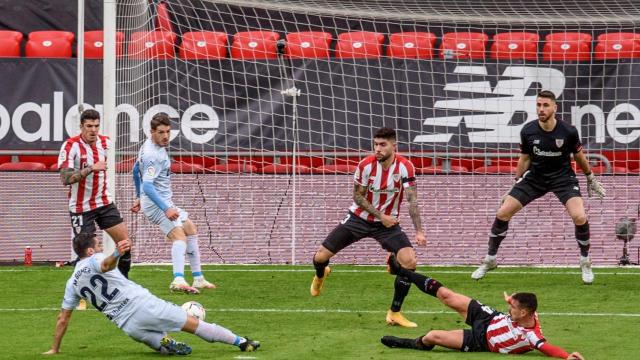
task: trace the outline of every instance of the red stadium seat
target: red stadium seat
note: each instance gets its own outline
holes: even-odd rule
[[[609,59],[632,58],[640,58],[640,34],[619,32],[617,33],[608,33],[602,34],[597,37],[597,43],[594,50],[594,58],[600,60]]]
[[[298,156],[296,159],[296,165],[303,165],[311,168],[320,166],[324,165],[324,157],[320,156]],[[293,157],[285,156],[279,158],[281,164],[293,164]]]
[[[55,39],[62,39],[66,40],[71,44],[75,39],[74,33],[67,31],[63,31],[47,30],[45,31],[34,31],[28,34],[28,40],[41,41]]]
[[[428,59],[433,58],[434,52],[434,46],[436,41],[436,37],[433,33],[421,32],[403,32],[399,33],[390,34],[389,43],[387,50],[387,56],[395,58],[411,58]]]
[[[175,55],[174,43],[175,45],[176,35],[170,32],[154,31],[147,32],[134,32],[131,36],[127,51],[130,59],[173,59]]]
[[[440,57],[444,59],[484,59],[485,57],[486,45],[489,39],[487,34],[476,32],[456,32],[445,34],[442,39]]]
[[[286,39],[286,53],[288,57],[295,58],[329,58],[329,50],[332,39],[331,34],[324,32],[317,32],[311,31],[309,32],[295,32],[287,34]]]
[[[227,33],[219,32],[201,31],[203,32],[188,32],[183,34],[179,52],[181,58],[186,59],[217,59],[226,58],[228,38]]]
[[[435,174],[452,174],[463,173],[467,173],[470,171],[465,167],[461,166],[451,165],[446,169],[442,166],[431,166],[420,168],[416,168],[416,173],[420,175]]]
[[[49,167],[53,164],[57,164],[58,160],[58,156],[34,155],[19,155],[18,157],[18,161],[21,162],[31,162],[42,163],[46,166]]]
[[[518,59],[537,60],[538,56],[538,51],[539,35],[535,33],[523,32],[508,32],[504,33],[498,33],[493,38],[493,43],[491,47],[491,57],[494,59]]]
[[[572,60],[591,60],[591,45],[592,37],[589,33],[566,32],[561,33],[554,33],[548,34],[545,38],[546,42],[543,49],[543,59],[546,61],[563,60],[561,61]]]
[[[68,40],[61,38],[53,38],[46,40],[28,40],[25,50],[26,57],[37,58],[72,58],[72,44]]]
[[[97,30],[93,31],[86,31],[84,34],[84,54],[85,58],[90,59],[102,59],[104,51],[104,32],[101,30]],[[124,32],[116,32],[116,56],[122,56],[123,51],[122,49],[124,38]]]
[[[0,164],[0,171],[46,171],[49,169],[43,163],[33,162],[13,162],[7,163]]]
[[[0,57],[20,57],[20,45],[23,38],[22,33],[16,31],[2,30],[0,32]]]
[[[239,32],[234,35],[231,47],[231,57],[237,59],[273,59],[277,58],[277,42],[280,37],[278,33],[267,31],[248,31],[244,32]]]
[[[205,169],[204,167],[197,164],[180,162],[172,162],[171,165],[170,169],[172,173],[202,173],[206,170]]]
[[[269,164],[260,169],[259,173],[260,172],[264,174],[291,174],[295,171],[293,165],[289,164]],[[312,173],[311,168],[303,165],[297,165],[295,168],[297,174],[308,174]]]
[[[7,163],[12,161],[12,156],[10,155],[0,155],[0,164]]]
[[[255,173],[258,171],[256,166],[252,165],[248,163],[230,163],[226,164],[221,164],[215,165],[207,169],[215,173]]]
[[[117,174],[118,173],[131,173],[134,165],[136,161],[136,158],[129,158],[131,159],[122,160],[118,162],[115,164]]]
[[[408,159],[412,162],[412,163],[416,169],[429,167],[433,165],[434,159],[430,157],[413,157],[413,156]]]
[[[611,168],[611,172],[607,172],[606,166],[600,165],[596,166],[591,167],[591,171],[595,174],[625,174],[629,173],[629,170],[625,167],[612,166]]]
[[[196,156],[184,155],[182,156],[174,156],[173,159],[176,162],[181,163],[185,163],[194,164],[206,168],[219,164],[220,160],[218,158],[205,156]]]
[[[447,160],[451,166],[451,167],[455,166],[462,167],[468,169],[474,169],[485,165],[485,158],[474,158],[470,157],[468,158],[448,158]]]
[[[157,13],[156,22],[156,30],[160,31],[169,32],[174,32],[172,22],[171,24],[170,14],[166,2],[158,4],[156,9]]]
[[[474,173],[485,174],[515,174],[516,172],[516,167],[509,166],[505,165],[490,165],[488,166],[482,166],[474,169],[473,171]]]
[[[343,33],[338,35],[338,41],[336,47],[335,56],[339,58],[379,58],[382,54],[382,46],[385,38],[383,34],[374,32],[360,31],[362,32],[351,32]]]
[[[327,165],[323,165],[316,168],[314,170],[315,173],[324,174],[351,174],[355,173],[357,167],[356,165],[342,164],[329,164]]]

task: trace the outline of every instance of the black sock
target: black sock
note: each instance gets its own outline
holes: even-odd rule
[[[128,279],[128,275],[130,270],[131,264],[131,252],[129,251],[125,253],[119,258],[119,259],[118,265],[117,266],[119,270],[124,276],[124,277]]]
[[[429,351],[433,349],[436,346],[434,345],[427,345],[422,342],[422,338],[425,336],[420,336],[414,340],[415,342],[416,349],[421,350]]]
[[[575,225],[575,236],[579,246],[581,256],[586,257],[589,255],[590,243],[589,241],[590,237],[590,232],[589,223],[587,222],[582,225]]]
[[[492,226],[490,236],[489,238],[488,255],[494,256],[497,255],[498,249],[502,241],[506,236],[506,231],[507,233],[509,221],[505,221],[501,220],[496,217]]]
[[[313,264],[316,272],[316,276],[319,278],[325,277],[324,276],[324,272],[326,267],[327,267],[329,263],[328,259],[327,261],[322,263],[316,262],[315,258],[314,257]]]
[[[416,272],[411,272],[407,277],[423,292],[432,296],[437,297],[437,292],[439,288],[443,286],[439,281],[423,275]]]
[[[392,304],[390,309],[395,312],[400,311],[402,304],[410,289],[411,283],[410,279],[405,276],[397,275],[395,279],[394,286],[394,294]],[[406,270],[410,272],[412,271]]]

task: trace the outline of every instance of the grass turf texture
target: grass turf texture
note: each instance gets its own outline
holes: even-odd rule
[[[180,304],[195,299],[207,308],[207,321],[217,323],[235,332],[262,341],[262,347],[256,353],[242,353],[234,346],[208,343],[192,335],[183,333],[173,334],[176,339],[189,343],[193,348],[191,359],[380,359],[510,359],[514,356],[485,353],[464,354],[438,347],[431,352],[387,348],[378,341],[383,334],[414,338],[431,329],[465,328],[463,319],[413,286],[403,308],[407,318],[418,323],[418,330],[386,326],[384,319],[393,293],[393,278],[380,266],[335,266],[320,298],[309,297],[309,287],[313,274],[310,266],[205,266],[205,274],[220,287],[197,295],[171,294],[168,289],[171,273],[169,266],[134,266],[130,277],[161,298]],[[592,286],[581,285],[579,269],[499,268],[477,283],[470,278],[471,267],[420,267],[419,271],[439,279],[444,285],[504,311],[506,307],[501,292],[531,291],[537,293],[543,333],[550,342],[571,351],[579,351],[588,359],[637,359],[640,350],[640,268],[595,268],[596,280]],[[51,266],[0,267],[2,290],[0,297],[0,359],[43,359],[41,353],[49,349],[65,283],[71,272],[69,267],[58,269]],[[130,339],[90,305],[89,311],[74,311],[69,328],[62,344],[62,351],[54,359],[143,359],[166,358]],[[538,351],[517,358],[545,358]]]

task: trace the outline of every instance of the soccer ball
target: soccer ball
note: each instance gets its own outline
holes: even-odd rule
[[[181,306],[188,314],[193,316],[203,321],[205,320],[206,312],[205,308],[199,303],[195,301],[188,301]]]

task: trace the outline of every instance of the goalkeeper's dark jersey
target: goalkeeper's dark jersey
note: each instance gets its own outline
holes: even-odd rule
[[[571,166],[571,153],[576,153],[582,150],[582,145],[576,128],[560,120],[557,120],[557,125],[551,132],[543,131],[537,120],[526,123],[521,131],[521,153],[528,154],[531,160],[531,164],[529,169],[531,173],[544,178],[554,178],[568,176],[576,176]]]

